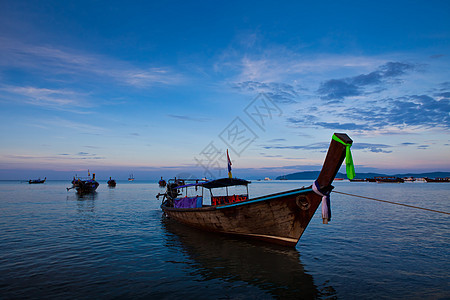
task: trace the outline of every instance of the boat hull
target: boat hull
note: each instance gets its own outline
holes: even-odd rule
[[[77,186],[75,186],[76,189],[79,194],[82,194],[91,193],[95,192],[97,188],[99,185],[99,183],[95,181],[80,181]]]
[[[46,180],[29,180],[29,184],[43,184],[45,181]]]
[[[186,208],[182,209],[170,207],[160,206],[167,216],[189,226],[208,231],[247,237],[266,241],[277,244],[294,247],[298,242],[303,233],[321,202],[321,197],[314,193],[311,188],[305,188],[279,193],[256,198],[237,203],[214,206],[204,206],[201,208]]]
[[[43,180],[41,179],[29,180],[28,183],[31,184],[41,184],[45,183],[46,179],[46,176]]]

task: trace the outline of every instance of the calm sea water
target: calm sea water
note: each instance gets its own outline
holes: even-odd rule
[[[322,224],[319,209],[296,248],[292,249],[202,232],[187,228],[163,217],[154,195],[161,191],[155,182],[120,182],[111,190],[103,181],[95,194],[81,198],[73,191],[65,191],[70,182],[48,181],[40,186],[14,181],[1,181],[0,186],[0,299],[44,298],[49,299],[121,298],[190,299],[261,299],[283,298],[308,299],[314,298],[331,299],[450,299],[450,252],[449,248],[450,216],[441,214],[381,203],[332,193],[332,221],[327,225]],[[335,182],[336,190],[356,194],[450,212],[450,183],[416,183],[390,184]],[[254,196],[310,185],[310,181],[272,181],[268,182],[252,182],[249,193]]]

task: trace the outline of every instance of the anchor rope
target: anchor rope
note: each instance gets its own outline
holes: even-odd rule
[[[397,205],[413,208],[422,210],[434,212],[444,214],[450,215],[450,213],[448,212],[437,210],[430,209],[416,206],[406,204],[390,201],[373,198],[369,197],[352,194],[343,192],[338,192],[340,191],[333,190],[334,193],[338,193],[341,194],[355,197],[362,198],[375,201],[387,203]]]

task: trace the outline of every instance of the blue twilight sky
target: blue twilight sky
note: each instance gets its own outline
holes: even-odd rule
[[[77,173],[82,176],[89,169],[96,172],[101,179],[111,176],[124,180],[131,172],[139,179],[153,179],[191,172],[198,176],[226,176],[226,148],[233,162],[233,176],[258,178],[320,168],[333,132],[345,132],[355,141],[352,150],[357,172],[413,172],[450,170],[450,1],[438,1],[268,1],[15,1],[0,0],[0,179],[26,179],[38,176],[64,180]]]

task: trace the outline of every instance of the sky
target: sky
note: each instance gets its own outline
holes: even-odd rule
[[[390,174],[406,172],[450,171],[450,1],[442,1],[244,1],[0,1],[0,179],[28,179],[45,176],[50,179],[69,179],[74,175],[85,175],[88,169],[100,178],[126,179],[132,172],[137,179],[154,179],[185,174],[213,178],[227,175],[226,149],[232,161],[233,176],[247,178],[263,178],[303,171],[320,170],[333,132],[345,132],[354,140],[352,149],[356,172],[380,172]]]

